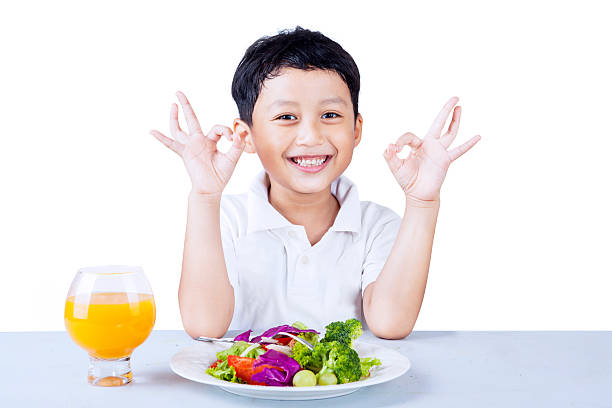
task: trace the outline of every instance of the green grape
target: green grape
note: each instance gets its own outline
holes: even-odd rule
[[[312,371],[308,370],[301,370],[295,374],[293,378],[293,385],[297,387],[310,386],[316,386],[316,379],[315,375]]]
[[[333,385],[338,383],[337,378],[334,373],[330,372],[325,372],[319,376],[318,383],[320,385]]]

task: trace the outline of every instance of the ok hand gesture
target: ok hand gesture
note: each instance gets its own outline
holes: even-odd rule
[[[221,194],[233,172],[241,154],[245,147],[245,141],[238,134],[234,135],[231,129],[225,126],[217,125],[212,128],[207,135],[203,134],[195,114],[185,95],[180,91],[176,93],[182,107],[189,131],[185,132],[180,128],[178,120],[178,107],[174,102],[171,107],[170,118],[170,130],[174,139],[170,138],[155,130],[149,132],[162,143],[181,157],[190,177],[192,184],[192,192],[203,194]],[[225,154],[217,150],[217,143],[223,135],[233,142],[229,150]]]
[[[390,144],[383,154],[390,169],[403,190],[407,197],[425,201],[431,201],[439,199],[440,190],[450,164],[455,160],[473,147],[481,139],[478,134],[465,143],[449,151],[446,151],[456,137],[459,125],[462,107],[458,106],[454,109],[452,120],[446,133],[440,136],[445,123],[453,107],[458,101],[458,97],[452,97],[446,104],[438,115],[423,141],[412,133],[408,132],[401,136],[395,144]],[[404,145],[412,146],[412,151],[406,159],[397,158],[397,153],[401,151]]]

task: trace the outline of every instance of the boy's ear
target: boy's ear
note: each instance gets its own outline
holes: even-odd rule
[[[362,131],[363,119],[362,115],[359,112],[357,115],[357,119],[354,128],[354,136],[355,140],[354,143],[354,147],[355,147],[360,143]]]
[[[242,119],[236,118],[233,122],[233,130],[234,134],[244,139],[246,144],[245,148],[245,152],[250,153],[255,153],[256,151],[252,139],[252,133],[250,128]]]

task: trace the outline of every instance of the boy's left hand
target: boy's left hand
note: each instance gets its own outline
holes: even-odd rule
[[[412,133],[408,132],[401,136],[395,144],[390,144],[383,154],[393,174],[408,198],[426,201],[438,200],[441,187],[446,175],[450,163],[472,148],[481,139],[478,134],[465,143],[449,151],[447,149],[455,139],[459,125],[461,113],[461,107],[457,106],[454,111],[452,120],[446,133],[439,137],[450,112],[458,101],[459,97],[452,97],[446,104],[438,115],[423,141]],[[407,158],[403,159],[398,158],[397,154],[405,145],[409,145],[413,150]]]

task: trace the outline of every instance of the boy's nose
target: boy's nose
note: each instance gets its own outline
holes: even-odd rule
[[[299,145],[303,145],[310,146],[323,144],[325,140],[323,130],[318,124],[308,123],[303,122],[302,126],[298,129],[298,133],[295,144]]]

